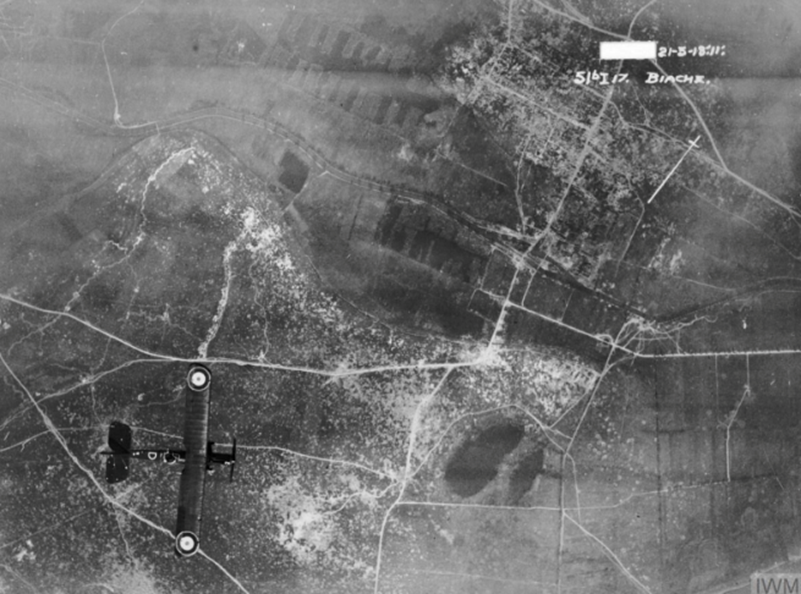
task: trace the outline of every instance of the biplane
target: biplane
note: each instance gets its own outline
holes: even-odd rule
[[[176,533],[174,546],[176,554],[181,557],[190,557],[198,551],[200,540],[200,529],[206,472],[212,470],[214,465],[230,466],[230,478],[232,482],[236,459],[236,442],[234,438],[231,453],[214,452],[214,442],[208,440],[208,422],[211,374],[207,368],[199,364],[192,364],[187,372],[185,395],[186,400],[184,430],[184,449],[132,449],[132,435],[130,426],[117,421],[110,423],[108,442],[111,451],[103,452],[106,457],[106,478],[109,483],[119,483],[129,476],[131,460],[138,459],[172,464],[184,463],[180,478]]]

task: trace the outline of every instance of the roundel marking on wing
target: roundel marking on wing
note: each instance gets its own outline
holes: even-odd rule
[[[197,551],[199,547],[199,539],[196,534],[190,531],[183,531],[176,536],[175,543],[176,551],[182,556],[186,557],[194,555]]]
[[[194,391],[202,391],[206,389],[210,383],[211,379],[211,374],[206,368],[198,365],[191,367],[186,378],[187,386]]]

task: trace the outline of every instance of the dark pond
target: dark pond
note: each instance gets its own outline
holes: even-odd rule
[[[290,151],[286,151],[281,159],[280,166],[282,170],[278,181],[292,192],[299,193],[305,184],[309,173],[309,169],[305,162]]]
[[[531,487],[536,477],[541,474],[544,466],[544,450],[536,450],[527,454],[522,458],[513,471],[510,478],[508,500],[512,504],[516,504],[520,499]]]
[[[522,426],[513,424],[503,424],[489,427],[467,441],[460,447],[448,463],[445,474],[445,479],[448,486],[454,493],[462,497],[469,497],[480,491],[497,476],[498,467],[505,455],[514,450],[523,438],[524,430]]]

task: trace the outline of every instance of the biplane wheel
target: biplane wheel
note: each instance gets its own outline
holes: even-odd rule
[[[163,461],[169,465],[175,464],[177,461],[177,457],[173,454],[170,452],[166,452],[163,456]]]
[[[191,390],[199,392],[205,390],[209,386],[211,379],[211,375],[208,369],[199,365],[193,365],[190,369],[187,375],[187,385]]]
[[[188,557],[194,555],[197,551],[199,547],[199,539],[196,534],[190,531],[183,531],[176,536],[175,543],[175,547],[178,554],[184,557]]]

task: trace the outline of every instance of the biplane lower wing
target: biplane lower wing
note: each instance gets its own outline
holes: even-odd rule
[[[180,480],[175,549],[178,555],[184,557],[190,556],[197,552],[200,540],[201,519],[207,463],[208,421],[211,374],[203,365],[194,364],[190,367],[187,377],[184,438],[185,460]]]

